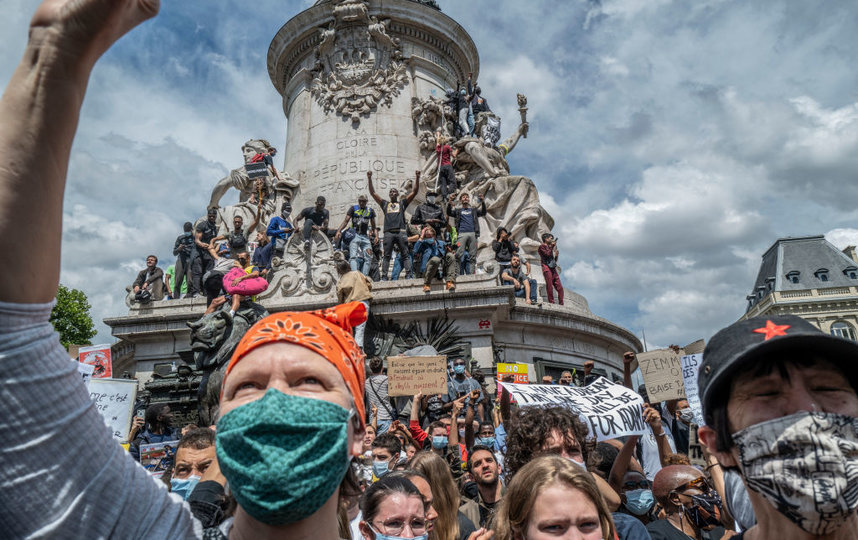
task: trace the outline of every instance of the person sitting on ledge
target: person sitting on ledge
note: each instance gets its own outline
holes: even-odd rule
[[[517,254],[512,256],[510,267],[505,269],[500,276],[503,283],[513,285],[515,289],[514,296],[520,298],[525,298],[527,304],[532,304],[537,302],[537,285],[536,280],[528,277],[522,267],[520,258]]]
[[[427,225],[423,230],[419,239],[415,245],[414,252],[415,258],[422,256],[421,268],[424,276],[424,292],[430,292],[432,279],[437,275],[439,269],[443,264],[443,272],[446,283],[446,290],[451,291],[455,289],[455,280],[457,272],[455,257],[453,253],[447,250],[445,242],[437,238],[431,225]]]
[[[512,241],[510,237],[509,232],[504,226],[497,229],[496,240],[492,242],[492,248],[495,253],[495,257],[500,267],[501,275],[510,266],[513,255],[518,253],[519,249],[518,244]]]
[[[140,271],[133,285],[134,300],[141,303],[147,303],[153,300],[162,300],[164,297],[164,290],[163,271],[157,267],[158,258],[154,255],[149,255],[146,260],[146,268]]]

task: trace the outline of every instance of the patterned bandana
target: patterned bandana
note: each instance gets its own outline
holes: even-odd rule
[[[822,535],[834,533],[858,507],[858,418],[828,413],[801,412],[792,415],[752,425],[732,435],[739,452],[741,470],[748,487],[761,495],[780,512],[805,531],[814,535]]]
[[[352,302],[321,310],[310,312],[280,312],[264,318],[252,326],[240,341],[227,366],[224,381],[235,366],[246,354],[258,347],[270,343],[285,342],[303,346],[324,357],[335,366],[343,377],[353,396],[356,411],[362,427],[365,423],[364,386],[365,378],[364,355],[352,336],[352,328],[366,321],[366,307],[360,302]]]

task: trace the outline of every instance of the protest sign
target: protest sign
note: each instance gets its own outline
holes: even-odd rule
[[[528,385],[508,383],[501,383],[511,394],[520,406],[549,405],[558,405],[570,408],[582,417],[589,429],[590,436],[595,436],[600,441],[630,435],[642,435],[648,426],[643,419],[643,399],[635,392],[623,386],[609,381],[603,377],[599,377],[587,387],[552,385]]]
[[[705,425],[703,420],[702,407],[699,395],[698,386],[698,374],[699,366],[702,362],[703,354],[693,354],[682,356],[681,361],[682,371],[686,396],[690,407],[694,414],[694,423],[698,425]]]
[[[245,165],[245,169],[247,174],[249,178],[253,179],[268,176],[268,167],[266,163],[262,162],[258,162],[256,163],[249,163]]]
[[[94,370],[92,376],[94,378],[112,378],[112,368],[110,346],[109,344],[98,345],[85,347],[81,347],[78,352],[78,359],[80,362],[94,366]]]
[[[680,354],[672,349],[668,348],[638,354],[637,357],[645,385],[647,389],[647,396],[650,403],[655,403],[668,400],[685,398],[685,393],[681,367]]]
[[[447,369],[446,356],[396,356],[387,358],[388,396],[411,396],[421,393],[425,395],[447,394],[448,390],[447,383]]]
[[[509,374],[514,374],[514,383],[521,384],[529,384],[528,364],[504,363],[497,363],[497,372],[496,381],[500,384],[502,375]],[[501,385],[497,384],[497,396],[500,400],[501,392]]]
[[[156,478],[160,478],[168,468],[172,465],[179,440],[174,440],[157,443],[145,444],[140,444],[140,463],[146,470]]]
[[[88,387],[94,370],[94,366],[89,364],[85,364],[77,361],[73,361],[76,366],[78,372],[81,376],[84,383],[84,385]]]
[[[115,439],[121,442],[125,442],[128,436],[137,389],[137,381],[125,379],[92,379],[89,383],[90,398],[104,419]]]

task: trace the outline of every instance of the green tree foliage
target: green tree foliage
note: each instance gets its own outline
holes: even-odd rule
[[[86,296],[82,291],[66,287],[60,284],[57,295],[57,302],[52,311],[50,321],[60,336],[60,340],[63,347],[68,348],[71,344],[84,345],[91,344],[90,339],[97,334],[90,313],[91,306]]]

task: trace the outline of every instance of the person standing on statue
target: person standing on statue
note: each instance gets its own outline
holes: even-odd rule
[[[196,257],[193,258],[192,267],[193,290],[195,295],[203,292],[203,288],[202,279],[204,274],[211,270],[214,266],[214,259],[209,252],[209,248],[212,247],[212,240],[217,236],[218,228],[216,224],[217,216],[217,210],[214,208],[210,208],[207,213],[207,219],[198,223],[195,229],[195,235]]]
[[[466,249],[468,254],[470,265],[469,273],[474,274],[476,270],[476,260],[478,240],[480,233],[479,217],[486,215],[486,205],[484,199],[478,195],[479,208],[473,208],[469,206],[470,196],[464,192],[460,197],[461,208],[452,208],[454,197],[450,197],[447,208],[447,215],[455,220],[455,225],[457,232],[458,246],[456,255],[460,268],[463,268],[463,259]]]
[[[412,217],[411,224],[422,226],[428,225],[433,228],[436,236],[442,235],[447,225],[447,219],[442,208],[438,203],[436,192],[431,191],[426,193],[426,203],[419,205]]]
[[[325,208],[326,200],[324,196],[318,196],[314,207],[308,207],[303,209],[297,217],[295,221],[296,226],[302,219],[306,219],[303,229],[304,243],[305,250],[309,250],[311,243],[311,235],[313,231],[319,231],[326,236],[328,232],[328,224],[330,216],[329,211]]]
[[[352,270],[360,270],[365,276],[369,276],[372,259],[372,249],[373,243],[369,238],[375,234],[375,211],[367,206],[368,198],[364,195],[359,195],[357,204],[350,207],[345,218],[339,227],[334,238],[334,243],[338,242],[343,232],[351,221],[355,235],[349,246],[349,260]]]
[[[389,192],[390,201],[385,201],[375,192],[372,180],[372,172],[368,170],[367,175],[369,193],[380,207],[384,215],[383,242],[383,260],[381,272],[381,280],[387,280],[389,267],[394,245],[398,247],[400,254],[409,254],[405,213],[408,206],[416,196],[419,188],[420,171],[415,171],[415,179],[411,192],[400,202],[397,188],[391,188]],[[406,256],[403,260],[403,267],[408,275],[411,271],[411,260]]]
[[[183,282],[190,296],[194,296],[197,292],[194,288],[193,283],[192,266],[192,260],[195,253],[194,247],[195,243],[194,241],[193,224],[187,221],[183,226],[184,232],[176,238],[173,249],[173,253],[176,257],[174,281],[172,285],[174,290],[173,299],[180,298]]]
[[[436,133],[436,154],[438,157],[440,167],[439,172],[438,181],[443,200],[446,200],[449,195],[455,193],[458,189],[455,173],[452,165],[451,158],[452,149],[445,138],[440,133]]]
[[[552,289],[556,290],[557,294],[557,303],[563,306],[564,290],[556,267],[559,254],[559,250],[556,244],[556,240],[551,233],[544,233],[542,236],[543,243],[539,246],[538,251],[541,259],[542,269],[546,284],[547,295],[549,303],[554,303],[554,295]]]

